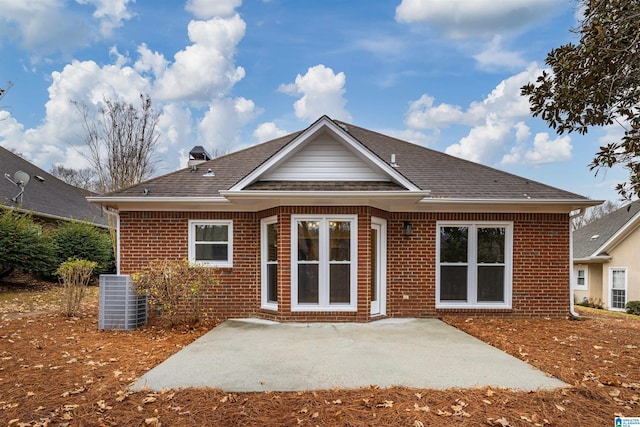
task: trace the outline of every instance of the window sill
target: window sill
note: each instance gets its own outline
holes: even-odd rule
[[[220,263],[214,262],[200,261],[190,260],[190,264],[193,266],[199,266],[203,267],[212,268],[228,269],[233,268],[233,264],[231,263]]]
[[[511,304],[485,304],[481,305],[477,304],[455,304],[445,303],[443,304],[436,304],[436,310],[485,310],[511,310],[512,308]]]
[[[292,306],[291,312],[301,313],[302,312],[311,312],[315,313],[322,312],[329,312],[333,313],[346,312],[357,312],[357,307],[345,306],[332,306],[328,307],[310,306]]]
[[[260,307],[263,310],[274,311],[278,312],[278,308],[277,304],[265,304]]]

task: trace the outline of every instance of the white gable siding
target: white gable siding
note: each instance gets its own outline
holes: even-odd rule
[[[388,177],[379,171],[374,169],[346,148],[340,143],[326,134],[322,134],[288,159],[281,165],[261,177],[261,181],[389,181]]]

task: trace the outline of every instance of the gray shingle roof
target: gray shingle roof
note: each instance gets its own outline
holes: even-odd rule
[[[404,141],[349,124],[344,124],[348,132],[386,162],[390,162],[391,155],[395,154],[397,166],[396,170],[402,174],[423,190],[431,190],[431,197],[444,198],[483,199],[580,199],[584,197],[489,167],[462,159],[412,143]]]
[[[0,205],[30,211],[37,215],[51,216],[86,221],[106,226],[107,222],[99,208],[89,203],[85,197],[91,195],[91,193],[68,184],[62,181],[4,148],[0,146]],[[19,169],[31,175],[31,179],[27,185],[24,192],[21,206],[11,200],[21,190],[3,176],[8,173],[11,178]],[[44,183],[35,178],[36,174],[44,179]]]
[[[574,231],[573,235],[574,245],[574,258],[586,258],[605,254],[594,253],[606,243],[619,231],[626,227],[629,223],[640,211],[640,200],[624,206],[603,217],[596,220]]]
[[[261,144],[257,145],[207,161],[198,165],[196,171],[187,168],[154,178],[126,189],[110,193],[110,195],[125,196],[141,196],[144,189],[148,189],[148,195],[155,197],[210,197],[219,196],[219,191],[228,189],[278,151],[297,136],[299,132],[292,134]],[[208,177],[203,176],[210,168],[216,176]]]
[[[390,164],[391,155],[395,154],[398,167],[394,169],[422,190],[429,190],[434,198],[471,199],[494,199],[523,200],[527,199],[556,200],[589,200],[582,196],[482,165],[468,161],[350,124],[333,121],[385,163]],[[144,188],[148,190],[148,196],[161,197],[210,197],[219,196],[219,192],[229,189],[292,141],[304,131],[300,131],[217,158],[199,165],[197,171],[193,172],[188,167],[108,195],[120,197],[142,196]],[[255,183],[248,189],[263,189],[276,188],[271,185]],[[209,169],[213,170],[215,177],[202,176]],[[287,189],[298,188],[297,184],[291,183]],[[309,186],[310,191],[318,188]],[[280,188],[287,187],[281,183]]]

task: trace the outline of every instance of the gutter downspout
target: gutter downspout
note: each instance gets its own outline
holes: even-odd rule
[[[570,284],[570,314],[574,317],[579,318],[579,313],[575,312],[574,303],[574,284],[575,276],[574,278],[573,257],[573,234],[574,228],[573,223],[573,219],[583,216],[585,213],[585,209],[581,207],[577,213],[569,216],[570,224],[570,250],[569,254]]]

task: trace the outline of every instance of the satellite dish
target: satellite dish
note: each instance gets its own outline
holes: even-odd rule
[[[24,171],[18,170],[14,175],[12,180],[10,175],[5,173],[5,178],[20,188],[20,191],[15,197],[11,198],[12,201],[17,203],[19,198],[22,205],[22,197],[26,186],[30,180],[30,175]]]
[[[30,180],[30,175],[24,171],[18,170],[14,175],[14,181],[16,185],[24,187],[27,185]]]

